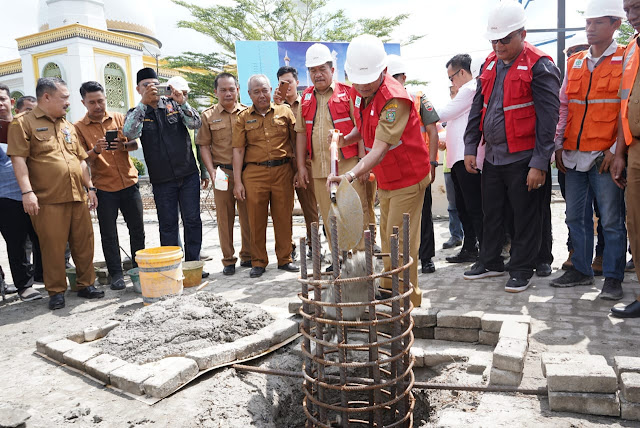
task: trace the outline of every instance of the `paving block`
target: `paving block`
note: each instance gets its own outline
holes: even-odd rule
[[[417,352],[418,348],[422,350],[423,366],[428,367],[436,366],[440,364],[461,361],[467,361],[471,355],[475,350],[475,346],[463,343],[453,344],[447,341],[430,340],[416,339],[411,349],[416,355],[421,355]]]
[[[528,324],[515,322],[515,321],[508,320],[503,322],[499,335],[499,339],[507,338],[524,341],[528,343],[529,326]]]
[[[640,403],[640,374],[627,372],[628,373],[624,373],[620,376],[622,396],[629,402],[636,403]]]
[[[217,366],[231,362],[236,360],[237,345],[233,342],[219,344],[191,352],[186,355],[186,357],[192,359],[197,363],[199,370],[205,370]]]
[[[145,393],[153,397],[163,398],[171,394],[181,386],[194,378],[199,371],[197,363],[191,359],[182,357],[168,357],[161,360],[143,365],[150,369],[153,375],[144,381],[143,386]]]
[[[117,357],[107,354],[102,354],[86,361],[84,365],[87,374],[107,384],[111,384],[109,376],[111,372],[129,363]]]
[[[45,354],[50,357],[61,363],[64,363],[64,359],[63,354],[71,350],[80,346],[79,344],[70,340],[66,339],[62,339],[60,340],[48,343],[45,346]]]
[[[434,334],[434,338],[437,340],[442,340],[462,342],[478,342],[479,338],[479,330],[475,329],[459,328],[451,328],[435,327]]]
[[[79,370],[85,371],[84,364],[89,360],[96,357],[102,353],[101,349],[91,346],[85,345],[70,350],[63,355],[64,361],[66,364]]]
[[[606,359],[601,355],[580,354],[562,353],[543,353],[541,359],[541,364],[543,376],[547,377],[546,370],[546,366],[550,364],[570,363],[573,364],[596,365],[607,365]]]
[[[491,367],[490,374],[490,378],[489,382],[493,385],[497,385],[518,386],[522,379],[522,373],[499,369],[495,367]]]
[[[572,392],[559,392],[549,391],[549,405],[552,411],[556,411],[609,416],[620,416],[621,410],[617,394],[582,393]]]
[[[549,391],[560,392],[609,393],[615,393],[618,388],[618,382],[613,368],[605,364],[585,364],[578,362],[569,362],[560,364],[550,364],[546,365],[547,381]]]
[[[46,355],[46,345],[50,343],[58,341],[65,338],[58,335],[49,335],[40,338],[36,340],[36,348],[37,352],[41,353]]]
[[[154,374],[152,370],[144,365],[140,365],[128,363],[110,372],[109,375],[110,383],[117,388],[136,395],[144,395],[145,391],[143,385],[146,380]]]
[[[241,338],[235,341],[236,347],[236,359],[241,360],[261,353],[267,350],[270,347],[271,337],[260,334],[255,334]]]
[[[627,372],[640,373],[640,357],[616,356],[614,359],[614,368],[616,373],[619,378],[621,374]]]
[[[415,328],[413,329],[414,337],[417,339],[434,339],[435,335],[435,331],[434,327],[424,327],[422,328]]]
[[[75,342],[81,344],[85,342],[84,333],[83,329],[79,331],[75,332],[68,335],[67,336],[66,338]]]
[[[414,366],[417,367],[424,367],[424,349],[420,347],[412,346],[410,350],[410,355],[414,357],[415,359]]]
[[[285,318],[281,319],[278,319],[271,324],[259,330],[257,334],[263,335],[270,338],[270,346],[279,344],[295,335],[299,332],[299,327],[298,322],[290,318]]]
[[[498,343],[495,348],[493,354],[493,366],[499,369],[515,372],[522,372],[524,367],[524,362],[528,347],[528,342],[521,340],[517,340],[509,338],[500,338]]]
[[[481,329],[481,319],[484,314],[482,311],[471,311],[467,312],[453,311],[446,310],[448,311],[441,311],[437,313],[437,327],[442,327],[462,329]]]
[[[414,309],[411,313],[414,321],[414,328],[435,327],[437,324],[437,315],[440,311],[438,309],[430,308],[423,308],[419,307]]]
[[[640,421],[640,403],[635,403],[629,402],[625,400],[623,396],[620,396],[621,414],[621,419]]]
[[[479,330],[479,343],[485,345],[496,346],[499,340],[499,333],[492,332],[488,332],[483,330]]]
[[[492,362],[492,353],[484,351],[476,351],[471,354],[467,363],[467,373],[474,374],[483,374],[487,367],[491,366]]]
[[[115,328],[120,325],[120,322],[114,320],[103,326],[97,327],[91,326],[84,329],[84,337],[87,342],[96,340],[105,337],[109,332]]]
[[[302,302],[300,301],[290,301],[288,305],[288,312],[292,314],[297,314],[299,313],[299,309],[302,307]]]
[[[482,317],[481,322],[481,327],[483,331],[491,332],[495,333],[499,333],[503,322],[507,320],[523,323],[530,325],[531,321],[531,317],[528,315],[495,314],[485,313]]]

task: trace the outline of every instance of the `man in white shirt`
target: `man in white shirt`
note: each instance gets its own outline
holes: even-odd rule
[[[472,77],[471,66],[471,57],[467,54],[458,54],[449,60],[446,64],[448,76],[454,87],[458,88],[458,93],[447,105],[437,111],[442,122],[447,122],[446,157],[447,166],[451,171],[455,189],[456,207],[463,226],[464,236],[464,241],[462,249],[457,255],[445,258],[449,263],[462,263],[475,262],[477,258],[479,245],[482,239],[483,218],[481,194],[481,173],[472,174],[466,171],[464,164],[464,136],[473,99],[476,92],[476,80]],[[480,168],[484,154],[484,146],[480,146],[477,163]]]

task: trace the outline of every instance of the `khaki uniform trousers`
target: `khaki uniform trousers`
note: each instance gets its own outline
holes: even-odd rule
[[[65,265],[65,251],[67,242],[69,242],[72,258],[76,266],[77,286],[81,289],[94,284],[96,276],[93,265],[94,247],[94,236],[90,213],[86,202],[69,202],[56,204],[41,204],[38,215],[31,216],[32,223],[40,241],[40,248],[42,255],[43,272],[45,288],[50,295],[64,293],[67,288]]]
[[[380,221],[381,245],[383,253],[390,253],[390,237],[393,233],[393,226],[399,226],[399,252],[402,253],[404,243],[403,234],[403,213],[409,213],[410,217],[410,255],[413,259],[413,263],[410,268],[410,280],[414,288],[411,298],[414,307],[420,307],[422,299],[422,294],[418,282],[418,255],[420,243],[420,232],[422,208],[425,192],[430,183],[430,174],[417,184],[404,188],[390,191],[379,189],[378,194],[380,201],[380,207],[381,217]],[[382,288],[391,289],[392,285],[391,277],[382,281]],[[390,258],[384,257],[385,271],[390,269]]]
[[[311,246],[311,223],[319,223],[319,216],[318,205],[315,194],[313,177],[310,179],[306,189],[302,187],[295,188],[296,193],[304,216],[306,227],[307,235],[306,237],[308,246]],[[306,162],[308,172],[311,173],[311,162],[308,158]],[[301,254],[304,254],[304,249],[301,249]]]
[[[222,191],[214,188],[214,195],[216,207],[216,217],[218,225],[218,232],[219,240],[223,256],[222,262],[224,266],[235,265],[237,261],[233,240],[233,236],[236,208],[236,202],[240,226],[241,238],[241,249],[239,254],[242,262],[251,261],[251,256],[250,229],[248,219],[248,215],[245,201],[236,201],[233,192],[234,180],[232,170],[226,170],[229,177],[229,186],[227,191]]]
[[[626,195],[627,219],[627,227],[633,261],[635,262],[635,272],[640,281],[640,142],[634,141],[628,150],[627,180]],[[640,300],[640,295],[637,299]]]
[[[242,175],[246,196],[246,203],[250,228],[251,258],[253,267],[266,267],[268,263],[268,257],[266,247],[266,232],[269,210],[270,207],[275,237],[275,250],[279,266],[286,264],[291,262],[292,240],[292,211],[294,194],[293,185],[293,170],[291,164],[287,163],[276,167],[269,167],[252,164],[247,165]]]
[[[330,250],[331,248],[331,232],[330,227],[329,214],[331,203],[330,195],[326,187],[327,177],[313,179],[316,199],[320,208],[320,213],[322,217]],[[369,208],[369,200],[366,189],[366,185],[357,179],[352,184],[360,199],[363,211],[363,230],[368,229],[368,225],[370,221]],[[339,166],[339,173],[343,174],[355,167],[358,161],[356,157],[341,160]],[[364,235],[353,250],[358,251],[364,251]],[[375,215],[372,220],[375,222]]]

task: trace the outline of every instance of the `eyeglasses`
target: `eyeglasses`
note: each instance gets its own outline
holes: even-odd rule
[[[491,42],[494,46],[495,45],[499,42],[504,45],[506,45],[510,43],[515,35],[519,33],[519,31],[516,33],[512,33],[508,35],[501,39],[495,40],[491,40]]]
[[[451,82],[453,82],[453,78],[459,73],[463,70],[461,69],[459,69],[459,70],[450,76],[448,77]]]

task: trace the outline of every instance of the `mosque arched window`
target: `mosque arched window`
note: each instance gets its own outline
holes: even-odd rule
[[[49,62],[44,66],[43,70],[42,77],[53,77],[62,78],[62,73],[60,68],[57,64],[53,62]]]
[[[126,113],[128,109],[126,85],[126,78],[123,70],[118,64],[111,62],[105,66],[104,73],[105,90],[107,101],[107,110],[123,113]]]

